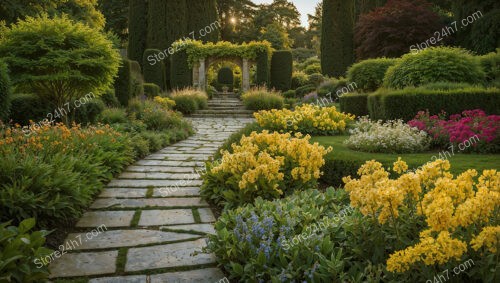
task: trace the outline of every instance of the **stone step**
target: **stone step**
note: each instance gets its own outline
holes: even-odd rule
[[[253,118],[253,116],[248,114],[193,114],[189,117],[196,118],[229,118],[233,119],[244,118]]]

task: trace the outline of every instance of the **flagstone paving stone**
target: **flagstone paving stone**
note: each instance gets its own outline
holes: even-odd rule
[[[167,147],[127,167],[122,174],[110,182],[78,222],[74,232],[68,235],[65,244],[74,246],[72,250],[50,264],[51,278],[67,278],[86,279],[91,276],[88,282],[96,283],[183,282],[217,282],[225,277],[219,268],[211,267],[198,267],[201,265],[216,266],[215,255],[200,252],[206,245],[206,237],[202,234],[214,234],[215,230],[212,223],[216,220],[208,205],[200,196],[200,187],[202,183],[199,173],[205,170],[205,164],[230,135],[254,120],[246,118],[190,118],[197,133],[188,139]],[[183,271],[174,271],[151,275],[149,271],[164,268],[182,268]],[[197,223],[193,210],[197,212],[202,223]]]

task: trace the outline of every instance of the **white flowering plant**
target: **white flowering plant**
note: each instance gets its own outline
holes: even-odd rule
[[[423,152],[429,148],[431,139],[426,132],[420,130],[412,127],[400,120],[393,120],[384,122],[380,121],[372,121],[367,117],[360,117],[356,122],[353,129],[348,132],[352,135],[344,142],[350,149],[367,152],[392,153],[410,153]]]

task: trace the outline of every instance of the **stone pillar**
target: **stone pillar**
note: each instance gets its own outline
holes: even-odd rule
[[[193,86],[197,88],[198,89],[200,89],[199,76],[199,64],[195,64],[195,66],[193,68]]]
[[[205,63],[205,59],[200,59],[199,66],[199,89],[205,91],[206,89],[206,72]]]
[[[249,90],[250,86],[250,79],[249,64],[248,59],[243,59],[242,76],[242,89],[244,92]]]

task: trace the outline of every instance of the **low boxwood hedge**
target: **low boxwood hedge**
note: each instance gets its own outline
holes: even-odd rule
[[[496,88],[485,89],[478,87],[449,90],[430,90],[422,88],[409,88],[402,90],[396,90],[382,89],[368,96],[368,108],[369,114],[372,119],[380,119],[385,120],[398,119],[402,119],[406,121],[413,119],[418,112],[424,110],[428,110],[432,113],[438,113],[443,110],[448,113],[460,113],[465,110],[476,109],[481,109],[490,114],[499,114],[500,110],[500,89]]]
[[[368,94],[351,93],[340,96],[340,108],[342,112],[350,113],[359,116],[365,116],[369,114],[368,111],[367,100],[368,102]]]

